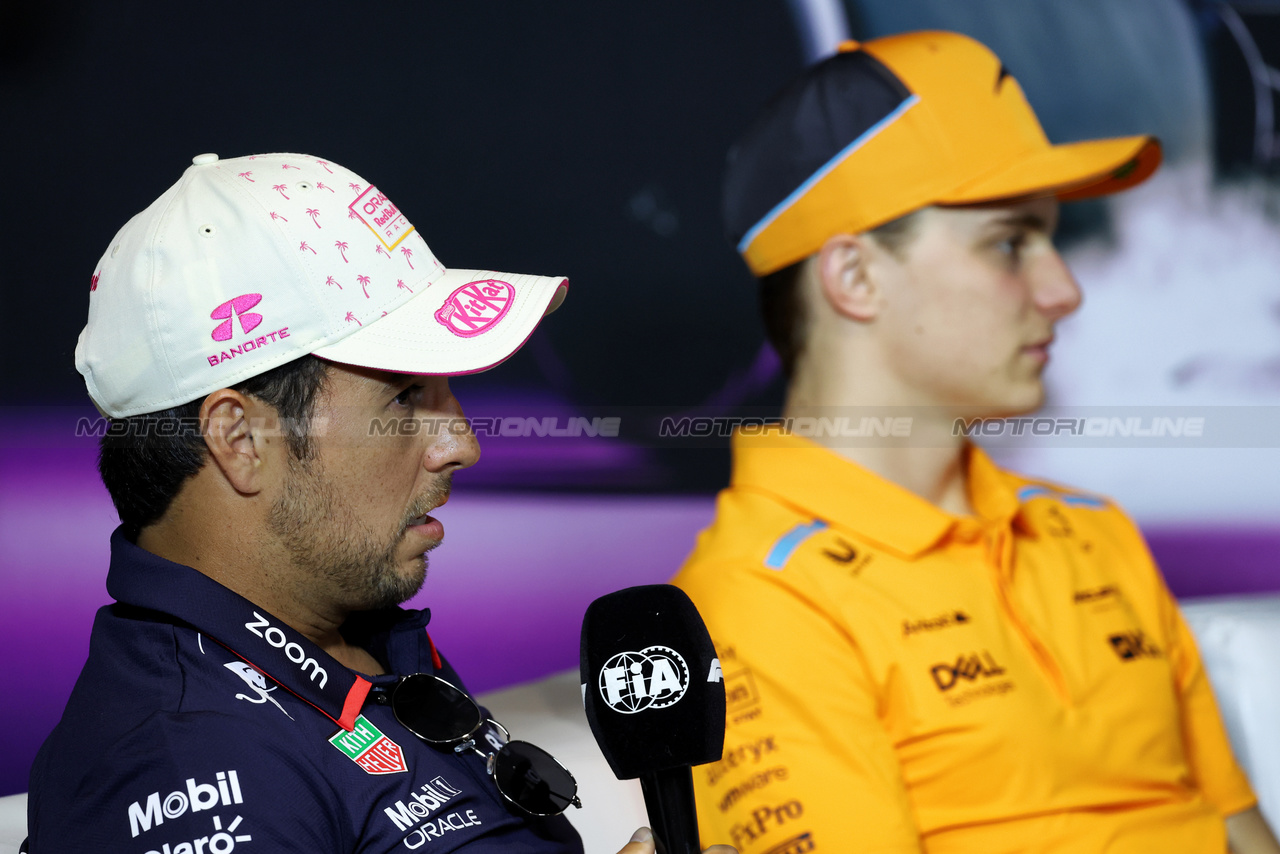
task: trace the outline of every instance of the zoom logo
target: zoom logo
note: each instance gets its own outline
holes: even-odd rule
[[[682,656],[672,648],[656,645],[637,652],[622,652],[611,657],[600,671],[599,688],[602,697],[609,707],[622,714],[634,714],[646,709],[668,707],[679,701],[686,693],[689,683],[689,670]]]

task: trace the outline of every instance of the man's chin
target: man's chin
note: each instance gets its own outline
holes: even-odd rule
[[[410,561],[408,565],[402,564],[393,572],[388,572],[376,578],[365,601],[359,604],[358,610],[375,610],[396,607],[412,599],[422,588],[425,582],[427,561],[425,555],[420,555]]]

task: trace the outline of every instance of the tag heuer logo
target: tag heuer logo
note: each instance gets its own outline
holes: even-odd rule
[[[329,742],[353,761],[369,774],[388,774],[408,771],[403,752],[399,745],[384,735],[361,714],[357,719],[351,732],[341,731],[330,738]]]

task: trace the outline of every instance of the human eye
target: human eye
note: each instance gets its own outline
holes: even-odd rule
[[[420,384],[412,384],[400,391],[393,399],[393,404],[402,408],[409,408],[412,404],[412,400],[415,394],[425,387]]]
[[[1027,243],[1027,236],[1025,232],[1018,231],[997,241],[994,249],[1011,262],[1016,263],[1021,260],[1022,255]]]

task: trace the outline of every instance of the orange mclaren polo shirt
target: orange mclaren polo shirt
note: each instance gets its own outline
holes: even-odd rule
[[[729,701],[724,759],[693,770],[703,840],[732,842],[744,854],[802,854],[806,852],[1075,852],[1223,854],[1227,849],[1223,818],[1257,803],[1234,759],[1193,639],[1134,525],[1111,502],[999,470],[978,448],[966,454],[972,517],[956,517],[808,440],[776,434],[734,438],[733,482],[719,497],[716,518],[675,580],[703,614],[721,659]]]

